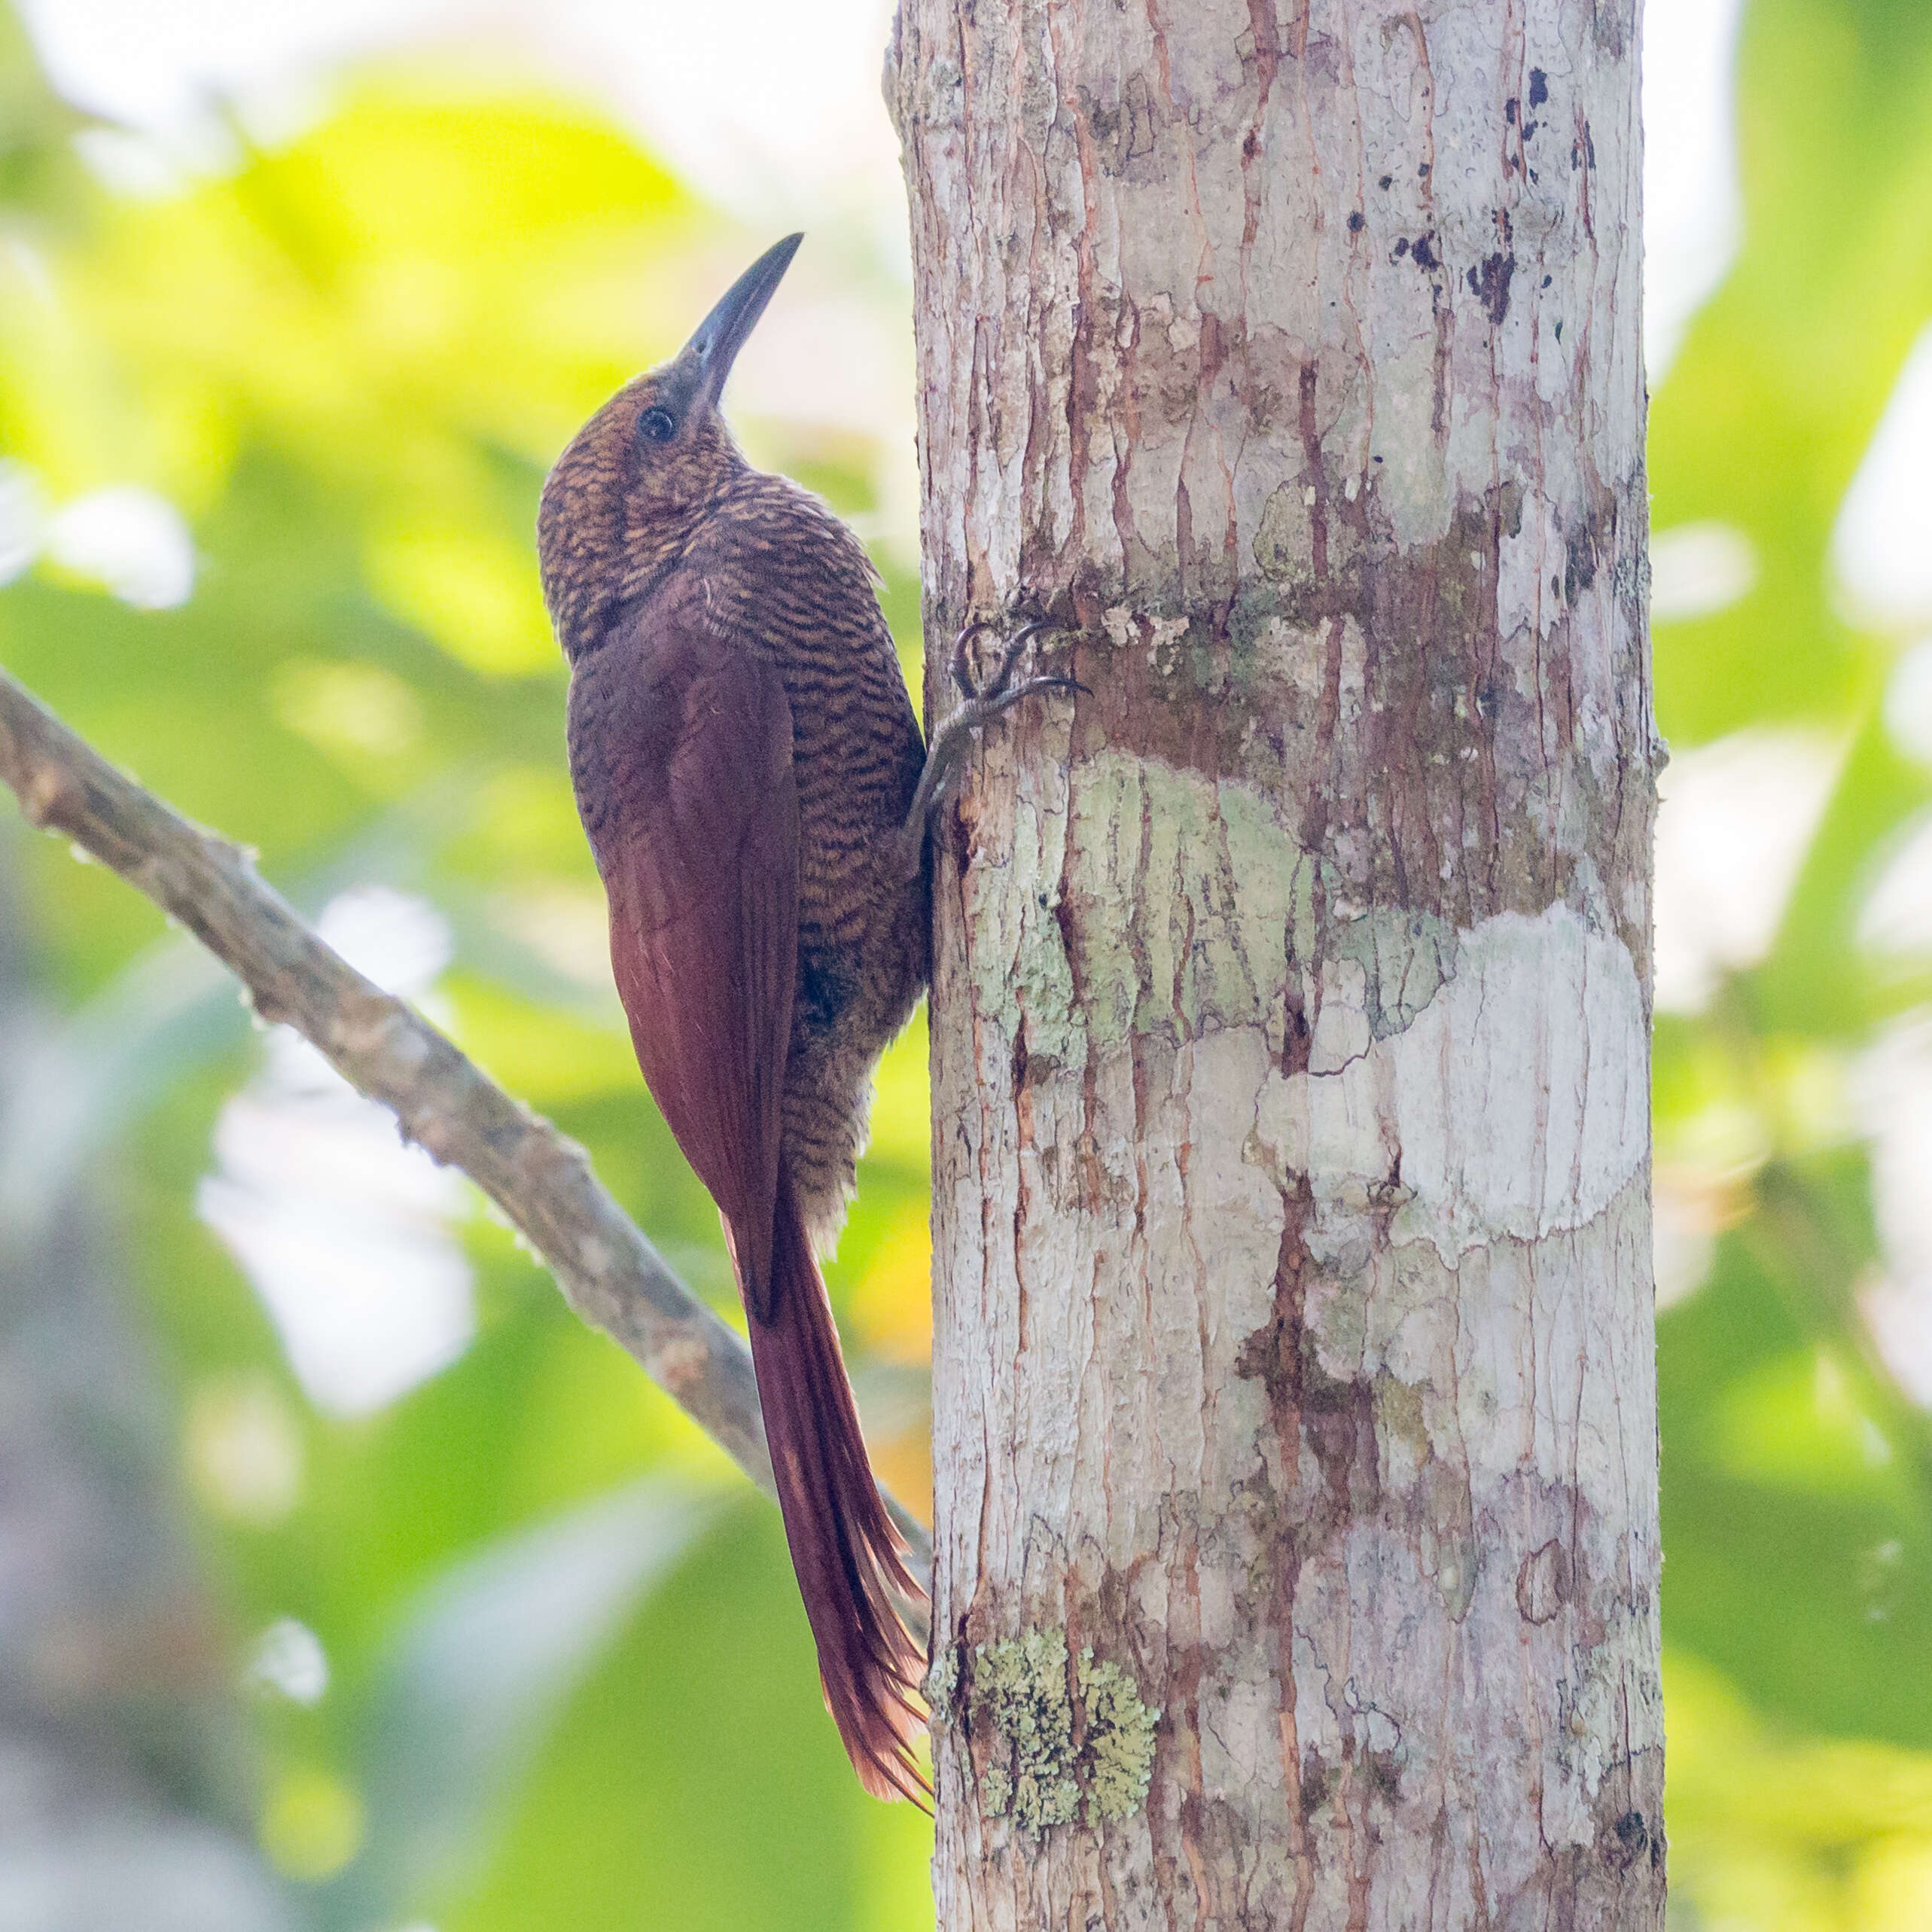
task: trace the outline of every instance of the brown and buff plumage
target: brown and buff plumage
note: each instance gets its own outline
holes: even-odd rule
[[[791,257],[794,237],[749,270],[674,361],[626,386],[572,440],[546,484],[538,532],[546,599],[571,669],[568,734],[576,797],[610,900],[613,968],[645,1078],[685,1153],[720,1206],[742,1297],[788,1540],[815,1641],[827,1702],[862,1782],[882,1797],[922,1792],[909,1748],[922,1723],[916,1687],[925,1661],[893,1601],[916,1592],[870,1467],[815,1254],[827,1251],[841,1225],[867,1130],[873,1064],[909,1017],[928,973],[929,895],[921,736],[862,549],[822,503],[787,480],[751,469],[734,446],[716,407],[725,371]]]

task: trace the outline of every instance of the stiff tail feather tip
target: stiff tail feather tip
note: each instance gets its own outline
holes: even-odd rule
[[[911,1752],[926,1723],[918,1690],[926,1660],[900,1612],[894,1596],[917,1601],[923,1594],[904,1562],[904,1545],[886,1510],[870,1465],[828,1300],[787,1175],[781,1171],[772,1239],[769,1324],[751,1314],[748,1323],[761,1406],[788,1546],[817,1649],[824,1699],[863,1787],[875,1797],[925,1802],[930,1792]]]

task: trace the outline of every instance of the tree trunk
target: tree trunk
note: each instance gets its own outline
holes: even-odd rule
[[[1647,678],[1635,0],[1513,0],[1493,6],[903,0],[887,75],[912,190],[931,708],[961,622],[1050,610],[1086,693],[1031,704],[992,730],[959,809],[940,826],[934,981],[937,1895],[940,1928],[1659,1927],[1664,1894],[1648,1149],[1649,862],[1655,746]]]

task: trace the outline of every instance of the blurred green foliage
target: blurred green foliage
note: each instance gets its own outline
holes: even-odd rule
[[[47,561],[0,592],[0,657],[111,754],[194,815],[259,845],[266,870],[313,913],[347,883],[389,883],[436,905],[456,938],[437,998],[465,1047],[589,1147],[626,1205],[709,1293],[730,1300],[713,1216],[644,1097],[594,960],[597,897],[559,760],[562,678],[535,594],[530,532],[544,461],[620,379],[667,350],[762,237],[736,237],[623,136],[566,102],[469,89],[410,69],[367,75],[306,136],[166,193],[111,194],[75,156],[81,120],[48,93],[17,29],[0,19],[0,447],[56,502],[130,482],[158,491],[189,519],[200,575],[179,608],[137,610]],[[477,1281],[480,1333],[456,1364],[373,1417],[332,1420],[306,1403],[255,1296],[192,1208],[217,1115],[259,1053],[231,994],[136,896],[43,842],[20,841],[41,972],[66,1009],[59,1093],[0,1150],[0,1202],[89,1172],[111,1205],[178,1400],[183,1472],[238,1659],[276,1619],[296,1617],[321,1637],[333,1682],[315,1705],[258,1705],[261,1842],[322,1927],[910,1927],[927,1915],[923,1821],[858,1796],[822,1711],[776,1518],[480,1214],[462,1231]],[[1803,726],[1843,748],[1830,797],[1769,955],[1656,1029],[1659,1186],[1710,1235],[1698,1286],[1659,1317],[1675,1926],[1912,1927],[1932,1917],[1932,1428],[1883,1367],[1860,1296],[1881,1264],[1870,1158],[1842,1099],[1857,1059],[1932,992],[1922,965],[1861,946],[1859,914],[1879,871],[1932,807],[1932,776],[1888,740],[1880,707],[1900,641],[1859,629],[1833,590],[1832,527],[1909,349],[1932,313],[1932,13],[1918,0],[1751,0],[1740,48],[1745,245],[1654,398],[1651,462],[1656,527],[1722,523],[1750,539],[1755,587],[1720,611],[1656,629],[1659,723],[1678,751],[1754,727]],[[833,1282],[894,1486],[924,1494],[925,1045],[915,1035],[888,1061],[873,1151]],[[753,422],[754,453],[806,476],[849,514],[873,507],[879,453],[858,439]],[[282,1455],[288,1482],[224,1486],[223,1446],[236,1435]],[[905,620],[917,602],[907,559],[885,554],[889,608]]]
[[[1769,955],[1723,980],[1703,1012],[1659,1016],[1656,1041],[1656,1129],[1659,1202],[1688,1202],[1715,1242],[1702,1284],[1659,1318],[1673,1925],[1778,1928],[1921,1927],[1932,1913],[1932,1428],[1885,1369],[1866,1317],[1863,1294],[1884,1266],[1875,1223],[1871,1148],[1854,1131],[1858,1066],[1927,996],[1924,961],[1877,955],[1860,941],[1860,915],[1877,879],[1932,805],[1932,775],[1889,741],[1882,706],[1901,640],[1861,630],[1836,583],[1830,551],[1841,506],[1913,343],[1932,316],[1932,13],[1918,0],[1750,0],[1740,39],[1736,102],[1746,227],[1740,254],[1653,398],[1650,444],[1654,529],[1715,522],[1744,532],[1758,559],[1754,587],[1722,611],[1655,629],[1659,724],[1678,751],[1740,730],[1800,727],[1843,748],[1829,798]]]
[[[622,136],[576,105],[400,69],[363,76],[312,130],[270,154],[236,144],[231,169],[145,195],[108,191],[73,139],[115,144],[50,95],[13,23],[0,19],[0,449],[56,507],[103,487],[138,484],[178,507],[193,532],[197,582],[178,608],[136,609],[47,558],[0,593],[0,659],[97,743],[191,815],[257,845],[264,868],[312,916],[347,885],[385,884],[428,900],[455,936],[437,1009],[468,1051],[582,1141],[633,1215],[735,1316],[715,1215],[645,1096],[599,955],[599,889],[571,804],[561,751],[564,677],[533,572],[533,520],[547,460],[619,382],[669,351],[766,238],[736,233]],[[496,1927],[904,1928],[929,1913],[927,1821],[861,1795],[819,1699],[811,1647],[776,1514],[480,1211],[459,1230],[475,1275],[479,1333],[457,1363],[377,1413],[344,1421],[309,1405],[248,1281],[194,1208],[218,1114],[261,1053],[233,992],[128,890],[7,818],[8,860],[25,873],[38,974],[69,1015],[38,1092],[0,1138],[0,1196],[23,1211],[81,1172],[108,1208],[178,1400],[182,1472],[239,1678],[259,1632],[293,1617],[321,1638],[331,1680],[317,1702],[258,1696],[260,1840],[319,1932]],[[914,1035],[884,1070],[881,1126],[833,1282],[891,1483],[917,1505],[928,1492],[923,1367],[927,1315],[924,1038]],[[846,431],[740,421],[756,456],[806,476],[848,515],[872,510],[879,452]],[[907,559],[882,554],[895,612],[917,607]]]

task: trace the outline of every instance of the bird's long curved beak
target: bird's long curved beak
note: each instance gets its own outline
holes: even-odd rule
[[[795,233],[776,243],[748,268],[724,295],[689,340],[679,359],[690,356],[697,365],[704,391],[715,403],[737,355],[762,314],[804,237]]]

